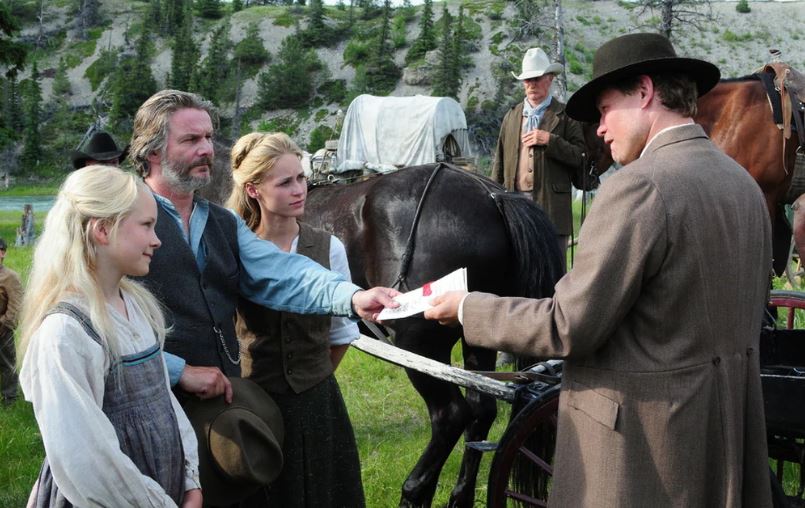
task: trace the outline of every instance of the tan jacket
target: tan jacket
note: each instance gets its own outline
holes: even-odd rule
[[[657,136],[641,158],[617,172],[602,185],[581,232],[577,261],[571,271],[557,283],[554,298],[532,300],[471,293],[463,308],[465,337],[469,343],[544,357],[566,357],[560,401],[555,470],[551,505],[566,507],[597,506],[759,507],[770,506],[765,425],[759,373],[758,344],[771,267],[770,222],[763,195],[747,172],[712,145],[698,124],[671,129]]]
[[[5,266],[0,266],[0,334],[6,329],[13,330],[16,328],[17,320],[22,301],[23,293],[21,282],[17,273]]]
[[[553,98],[540,123],[539,128],[551,133],[547,147],[534,147],[530,150],[532,157],[528,165],[533,170],[533,199],[543,207],[560,235],[568,235],[572,234],[571,185],[571,174],[583,171],[583,156],[585,145],[581,124],[566,115],[564,104]],[[491,178],[504,186],[509,191],[515,190],[515,185],[520,156],[520,144],[524,105],[521,101],[505,115],[501,127],[491,174]]]

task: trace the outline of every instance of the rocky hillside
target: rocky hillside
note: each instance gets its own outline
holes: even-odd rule
[[[518,91],[508,72],[517,68],[524,49],[539,44],[553,52],[555,14],[552,6],[532,1],[543,10],[525,21],[516,8],[523,3],[497,0],[448,0],[449,11],[456,17],[462,3],[472,35],[458,95],[470,121],[486,127],[476,129],[476,152],[482,156],[488,150],[497,117]],[[132,28],[141,23],[149,5],[144,1],[100,0],[99,21],[86,40],[79,39],[74,0],[46,1],[41,23],[25,19],[19,39],[33,43],[44,38],[50,43],[37,54],[43,103],[54,101],[53,80],[60,60],[66,61],[71,94],[66,98],[73,111],[92,111],[102,119],[106,116],[101,76],[93,75],[93,64],[111,49],[132,46]],[[780,48],[783,59],[801,70],[805,67],[805,2],[749,2],[750,13],[737,13],[733,2],[714,2],[697,23],[674,26],[674,40],[681,54],[707,59],[719,65],[725,78],[749,74],[769,59],[768,48]],[[568,88],[572,92],[589,77],[592,54],[602,42],[617,35],[639,30],[656,30],[660,13],[643,10],[638,3],[608,1],[566,0],[563,4],[564,39]],[[305,147],[314,128],[321,125],[336,126],[336,111],[347,108],[348,102],[330,102],[324,93],[300,109],[260,110],[258,102],[258,75],[269,63],[243,80],[240,95],[240,110],[247,112],[241,131],[259,128],[282,128],[289,131]],[[193,36],[199,45],[202,58],[206,55],[214,28],[227,21],[229,28],[228,37],[234,45],[244,38],[250,24],[256,23],[265,48],[275,56],[284,38],[292,36],[307,23],[305,7],[252,6],[218,20],[195,22]],[[436,49],[406,68],[405,55],[418,34],[421,5],[404,26],[405,42],[398,41],[392,57],[403,72],[391,95],[432,94],[431,79],[440,54]],[[356,76],[355,66],[345,63],[344,55],[353,38],[346,38],[331,47],[315,48],[325,68],[316,75],[318,82],[343,80],[348,89]],[[170,38],[154,36],[150,68],[159,88],[168,84],[173,52]],[[345,10],[328,5],[324,21],[333,26],[345,19]],[[219,103],[224,117],[235,116],[234,91]],[[442,15],[442,2],[433,6],[434,20],[437,25]],[[117,135],[126,136],[124,126]],[[20,76],[26,78],[30,66]]]

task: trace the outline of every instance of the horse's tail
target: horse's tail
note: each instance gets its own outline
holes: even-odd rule
[[[525,196],[508,193],[493,194],[496,204],[504,219],[514,258],[515,273],[514,278],[520,286],[515,289],[515,296],[542,298],[552,296],[556,282],[560,279],[564,271],[561,258],[564,254],[559,248],[554,227],[543,210],[536,204]],[[548,480],[541,469],[529,460],[518,460],[514,465],[511,479],[517,486],[518,492],[526,493],[538,499],[547,499]],[[551,425],[545,425],[535,429],[523,445],[541,457],[551,461],[555,439],[555,428]],[[517,356],[515,360],[517,370],[522,369],[536,362],[533,358]],[[525,406],[524,401],[516,401],[512,408],[510,419],[510,423]]]
[[[553,294],[555,284],[563,274],[563,267],[555,230],[546,213],[533,201],[522,195],[511,193],[493,193],[492,195],[505,223],[513,254],[515,266],[514,280],[518,283],[514,296],[536,298],[547,297]]]

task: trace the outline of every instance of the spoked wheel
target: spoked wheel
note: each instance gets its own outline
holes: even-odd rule
[[[511,421],[499,444],[492,463],[489,476],[487,506],[491,508],[518,507],[546,507],[553,476],[553,460],[556,437],[557,418],[560,387],[556,385],[551,387],[537,398],[528,403]]]

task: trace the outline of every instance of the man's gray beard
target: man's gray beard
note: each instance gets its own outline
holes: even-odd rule
[[[162,173],[169,186],[177,192],[184,193],[190,193],[203,188],[210,183],[211,179],[210,171],[204,176],[193,176],[189,174],[187,165],[180,163],[174,163],[167,160],[163,155],[162,166]]]

